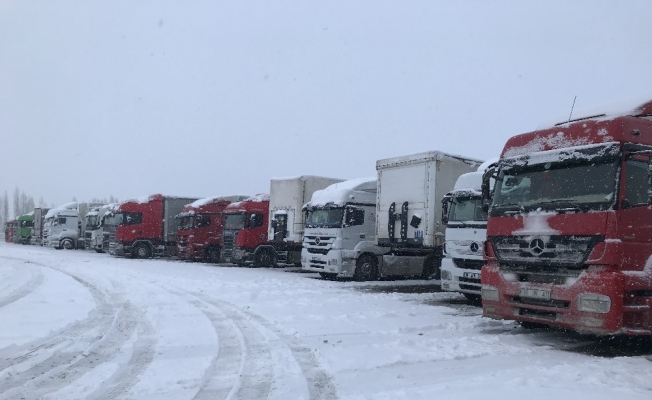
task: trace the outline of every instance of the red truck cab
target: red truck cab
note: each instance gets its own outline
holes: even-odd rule
[[[650,102],[625,115],[609,117],[602,115],[560,124],[552,128],[518,135],[508,140],[496,168],[485,174],[483,189],[485,200],[490,204],[485,251],[486,263],[481,272],[483,314],[491,318],[516,320],[526,327],[545,325],[564,328],[583,333],[603,335],[652,335],[652,106]],[[489,180],[496,177],[493,194],[489,193]]]
[[[177,233],[177,257],[189,260],[204,260],[215,263],[220,262],[223,232],[224,209],[234,201],[244,201],[248,196],[235,195],[237,196],[226,196],[201,199],[185,206],[180,214],[175,217],[179,219],[179,229]]]
[[[223,234],[222,261],[231,263],[242,264],[253,261],[254,252],[261,243],[267,242],[268,235],[269,205],[269,194],[259,194],[242,201],[232,203],[225,208],[224,213],[225,216]]]
[[[176,236],[179,220],[174,218],[186,204],[198,200],[195,198],[175,197],[157,194],[137,200],[129,200],[121,203],[111,218],[116,230],[111,232],[109,239],[109,254],[116,256],[127,256],[139,258],[149,258],[153,256],[171,256],[176,254]]]

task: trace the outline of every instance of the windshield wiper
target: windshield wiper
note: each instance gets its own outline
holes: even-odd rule
[[[557,200],[552,200],[541,202],[536,204],[537,206],[542,205],[559,205],[563,207],[556,208],[556,211],[580,211],[581,207],[580,205],[571,201],[564,199],[555,199]]]

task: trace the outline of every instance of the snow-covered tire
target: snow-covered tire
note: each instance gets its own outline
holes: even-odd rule
[[[65,239],[61,241],[60,248],[62,248],[68,250],[72,250],[75,248],[74,243],[75,242],[71,239]]]
[[[274,254],[273,254],[271,250],[262,250],[256,254],[255,258],[254,267],[276,267],[276,258]]]
[[[378,279],[378,266],[377,257],[367,254],[362,256],[357,260],[354,275],[354,279],[357,281],[374,281]]]
[[[135,258],[144,259],[146,259],[151,257],[151,251],[150,247],[146,244],[139,244],[134,250],[134,252]]]
[[[220,248],[216,247],[210,247],[206,252],[206,261],[210,263],[219,263],[221,255]]]

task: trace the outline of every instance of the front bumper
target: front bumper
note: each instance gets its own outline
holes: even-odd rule
[[[302,269],[307,271],[334,274],[338,277],[354,277],[356,260],[353,258],[347,257],[343,251],[338,249],[331,249],[325,254],[310,253],[308,248],[303,247],[301,255],[301,259]]]
[[[109,248],[108,251],[110,255],[120,257],[124,257],[126,256],[131,255],[132,247],[131,245],[127,245],[122,243],[112,242],[109,244]]]
[[[649,312],[652,302],[649,298],[630,296],[632,304],[624,304],[625,290],[634,290],[639,285],[624,272],[608,268],[593,267],[582,272],[579,277],[564,284],[552,284],[528,282],[521,282],[509,273],[503,274],[494,261],[484,267],[482,273],[482,282],[483,292],[492,293],[493,299],[483,296],[483,315],[495,319],[506,319],[543,324],[571,330],[586,334],[607,335],[621,334],[636,335],[651,335],[652,323]],[[580,298],[592,294],[605,296],[611,300],[607,311],[588,311],[580,310]],[[545,291],[550,291],[549,300],[539,300],[521,296],[521,288]]]
[[[463,269],[456,266],[452,259],[452,258],[447,257],[442,259],[441,268],[441,287],[443,291],[450,291],[480,295],[481,291],[480,270]]]

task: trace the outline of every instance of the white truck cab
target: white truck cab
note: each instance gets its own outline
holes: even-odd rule
[[[441,266],[441,287],[443,291],[450,291],[459,292],[473,302],[479,302],[481,298],[481,270],[484,264],[483,254],[484,244],[486,240],[487,218],[487,213],[482,211],[482,196],[481,187],[483,174],[486,168],[492,161],[482,163],[477,172],[472,172],[461,175],[456,182],[453,190],[447,193],[442,200],[442,221],[446,224],[445,235],[444,257]]]
[[[44,245],[58,249],[76,249],[78,245],[79,233],[79,215],[77,209],[60,208],[49,210],[45,217],[44,232]]]
[[[375,258],[385,250],[375,245],[377,178],[362,178],[337,183],[314,193],[310,202],[304,205],[303,209],[306,214],[301,261],[303,270],[318,272],[325,278],[355,278],[361,280],[366,280],[370,271],[366,271],[364,261],[369,257]]]
[[[84,235],[85,249],[90,250],[94,250],[99,253],[103,253],[107,250],[104,247],[104,221],[105,217],[117,204],[109,204],[107,205],[103,205],[99,207],[92,207],[86,215],[85,220],[85,233]]]

